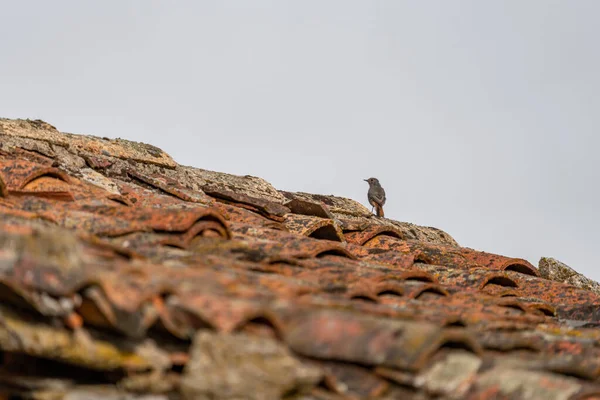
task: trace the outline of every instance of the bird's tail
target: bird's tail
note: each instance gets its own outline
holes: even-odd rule
[[[379,217],[384,217],[384,213],[383,208],[382,206],[377,204],[375,207],[376,209],[376,215]]]

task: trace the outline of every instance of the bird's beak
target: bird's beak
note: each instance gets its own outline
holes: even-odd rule
[[[368,182],[368,179],[362,179],[367,182]]]

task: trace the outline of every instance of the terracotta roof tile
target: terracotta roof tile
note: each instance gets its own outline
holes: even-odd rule
[[[538,270],[528,262],[522,259],[506,257],[489,253],[481,252],[466,248],[423,242],[412,240],[404,240],[396,236],[389,231],[384,234],[375,235],[361,244],[367,247],[392,250],[407,254],[413,255],[416,261],[431,264],[443,265],[455,267],[484,267],[488,269],[515,271],[528,275],[539,276]]]
[[[291,390],[301,399],[395,398],[456,398],[475,399],[594,398],[600,394],[600,298],[592,291],[539,277],[538,270],[525,260],[460,247],[446,231],[375,217],[358,202],[340,197],[281,192],[259,178],[231,175],[180,166],[158,148],[130,142],[64,134],[44,122],[0,120],[0,349],[4,354],[0,378],[0,395],[44,396],[50,389],[56,397],[116,398],[125,391],[167,397],[181,394],[223,398],[252,389],[256,398],[280,398]],[[262,381],[226,380],[227,376],[261,377]],[[197,374],[211,378],[198,385]]]
[[[330,219],[288,213],[285,217],[285,225],[288,231],[305,236],[321,239],[344,242],[347,241],[339,225],[334,221]]]
[[[192,190],[181,185],[177,180],[161,175],[157,175],[145,174],[137,171],[133,168],[128,168],[127,173],[129,176],[142,182],[176,197],[187,202],[209,204],[211,200],[205,193],[198,189]]]

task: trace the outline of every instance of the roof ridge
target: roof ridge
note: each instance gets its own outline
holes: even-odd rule
[[[262,178],[249,175],[239,175],[220,172],[179,164],[165,151],[153,145],[119,138],[114,139],[86,134],[78,134],[62,132],[52,125],[42,120],[0,118],[0,134],[23,139],[43,142],[64,147],[69,152],[82,157],[91,169],[85,171],[78,165],[72,172],[78,175],[82,175],[92,183],[109,187],[107,183],[93,171],[103,170],[109,157],[132,161],[134,166],[127,166],[125,172],[151,185],[158,185],[162,191],[169,190],[172,182],[162,184],[149,176],[177,176],[182,186],[199,193],[215,188],[229,192],[234,192],[284,205],[296,200],[323,205],[330,211],[329,217],[335,218],[350,229],[359,219],[363,225],[366,218],[373,224],[379,224],[397,228],[403,231],[405,237],[420,240],[439,240],[450,245],[458,246],[456,240],[446,232],[439,228],[422,226],[408,222],[404,222],[386,218],[377,218],[361,203],[353,199],[335,195],[327,195],[285,191],[276,189],[272,184]],[[36,152],[41,149],[30,144],[28,148],[35,147]],[[167,167],[170,171],[161,170],[160,167]],[[189,198],[198,197],[190,194]]]

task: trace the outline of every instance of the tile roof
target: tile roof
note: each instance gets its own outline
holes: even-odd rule
[[[340,197],[278,191],[261,178],[231,175],[181,166],[161,150],[146,144],[61,133],[43,121],[0,119],[0,384],[0,398],[105,399],[129,398],[240,399],[399,399],[600,399],[600,295],[590,290],[540,277],[539,270],[525,260],[461,247],[451,236],[442,230],[374,217],[361,203]]]

